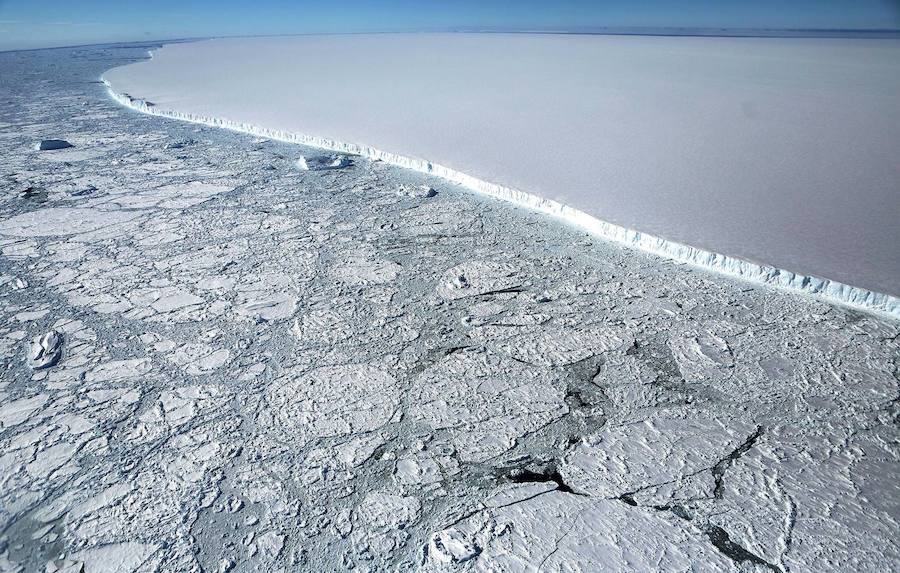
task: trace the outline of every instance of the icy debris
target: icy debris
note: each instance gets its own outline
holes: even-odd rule
[[[221,405],[221,398],[222,392],[214,386],[190,386],[162,392],[153,408],[141,415],[137,435],[150,435],[152,431],[161,429],[160,425],[170,428],[177,428],[189,422],[202,411],[211,409]]]
[[[560,485],[551,480],[549,481],[526,481],[515,483],[509,483],[500,485],[486,498],[481,503],[487,508],[499,508],[523,501],[542,494],[559,489]]]
[[[297,164],[300,169],[307,171],[315,171],[341,169],[349,166],[353,163],[348,156],[336,154],[331,155],[301,156],[297,159]]]
[[[409,530],[413,528],[421,513],[421,502],[416,498],[411,496],[405,497],[384,491],[374,491],[366,494],[353,513],[353,528],[350,534],[351,543],[358,549],[375,554],[381,565],[377,570],[387,570],[386,564],[393,560],[391,554],[410,536]]]
[[[76,521],[95,512],[100,509],[111,506],[119,502],[134,490],[134,484],[126,482],[109,486],[104,490],[85,501],[72,507],[66,519]]]
[[[437,196],[437,191],[429,185],[406,185],[404,184],[399,187],[396,193],[402,197],[419,198],[429,198]]]
[[[20,277],[11,277],[8,283],[11,289],[15,291],[18,290],[22,290],[28,287],[28,282]]]
[[[62,333],[54,329],[42,335],[35,337],[31,343],[29,356],[30,364],[33,369],[40,369],[49,368],[57,364],[61,356],[62,352],[63,337]]]
[[[480,261],[470,261],[453,267],[445,272],[437,287],[437,294],[443,298],[451,300],[474,296],[515,291],[523,284],[523,280],[518,276],[516,268],[511,264]]]
[[[420,502],[414,497],[405,497],[385,492],[373,492],[367,494],[356,510],[356,518],[370,528],[388,530],[394,530],[401,529],[418,518],[421,508]]]
[[[187,146],[195,145],[196,141],[192,139],[188,138],[186,139],[179,139],[172,141],[167,142],[164,146],[164,149],[172,150],[175,149],[181,149]]]
[[[72,443],[61,441],[50,446],[38,450],[33,460],[24,467],[31,478],[36,479],[43,479],[48,477],[65,466],[73,457],[77,450],[77,446]]]
[[[768,562],[781,566],[783,570],[794,570],[781,562],[793,538],[805,544],[813,545],[813,540],[806,537],[803,525],[797,528],[795,523],[797,508],[786,488],[782,464],[770,462],[786,452],[786,448],[780,452],[767,444],[749,451],[728,468],[727,479],[722,479],[718,492],[721,502],[710,522],[727,533],[730,540]],[[841,497],[845,500],[851,500],[855,495],[846,490]],[[805,498],[808,492],[794,490],[800,499]],[[857,524],[861,525],[865,518],[854,517]],[[839,486],[828,489],[833,491],[843,489]],[[824,491],[814,495],[825,497]],[[755,492],[748,500],[747,492]],[[802,499],[805,507],[807,499]]]
[[[74,146],[66,140],[56,139],[47,139],[39,142],[40,143],[35,144],[34,149],[40,151],[52,150],[56,150],[69,148]]]
[[[279,532],[269,531],[257,537],[254,543],[257,550],[266,558],[271,561],[277,558],[281,553],[283,549],[285,540],[285,536]]]
[[[85,573],[84,564],[80,561],[75,561],[68,559],[57,559],[48,561],[45,567],[45,573]]]
[[[138,208],[155,207],[166,209],[183,209],[204,203],[218,195],[233,190],[235,184],[214,182],[192,181],[193,182],[164,185],[158,188],[138,193],[118,194],[115,198],[116,203],[124,207]]]
[[[480,553],[480,549],[469,541],[456,529],[451,528],[433,534],[429,541],[428,550],[429,557],[437,562],[446,564],[463,562],[473,558]]]
[[[32,186],[28,186],[19,193],[19,197],[23,199],[35,201],[40,202],[45,202],[47,199],[47,193],[44,189]]]
[[[176,287],[165,287],[160,289],[149,291],[148,295],[154,300],[149,306],[159,313],[166,313],[201,304],[206,301],[202,298],[197,296],[186,290],[180,289]]]
[[[262,321],[276,321],[290,317],[294,313],[297,302],[295,283],[298,277],[292,277],[283,273],[271,272],[245,279],[235,286],[239,295],[236,301],[236,313],[240,316],[249,317]],[[210,285],[222,286],[227,284],[220,276],[210,280]]]
[[[404,458],[397,461],[396,463],[393,477],[399,484],[408,486],[410,485],[436,483],[442,480],[441,468],[436,460],[426,457],[421,458]]]
[[[286,293],[276,293],[261,299],[255,299],[249,298],[237,307],[236,311],[239,315],[253,317],[262,321],[270,322],[287,318],[293,315],[297,302],[296,298]]]
[[[36,309],[36,310],[17,313],[14,317],[16,321],[21,322],[28,322],[40,319],[49,314],[50,310],[48,309]]]
[[[33,397],[10,401],[4,401],[0,407],[0,428],[5,429],[22,423],[30,418],[33,414],[44,406],[49,400],[48,394],[39,394]]]
[[[101,363],[85,373],[84,377],[87,382],[101,382],[120,381],[137,379],[150,372],[152,368],[150,359],[146,358],[138,358],[134,359],[115,360]]]
[[[95,186],[90,184],[85,186],[75,188],[67,191],[70,196],[76,197],[80,197],[90,195],[97,191],[99,189]]]

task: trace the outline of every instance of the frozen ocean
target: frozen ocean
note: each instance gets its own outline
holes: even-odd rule
[[[416,84],[397,75],[398,101],[360,102],[358,87],[337,85],[333,67],[358,80],[378,51],[309,52],[291,61],[292,74],[272,75],[288,58],[254,47],[266,83],[236,83],[215,42],[176,46],[133,44],[0,53],[0,571],[60,573],[423,571],[571,571],[876,572],[900,570],[900,320],[877,309],[761,284],[622,245],[540,212],[466,189],[492,190],[469,179],[453,182],[374,158],[222,129],[212,116],[266,124],[260,97],[289,77],[294,97],[324,106],[321,125],[273,107],[271,119],[286,126],[439,160],[461,170],[605,213],[641,213],[638,204],[606,202],[615,186],[577,186],[586,173],[611,175],[629,152],[672,149],[693,158],[728,154],[695,138],[630,139],[630,130],[611,134],[623,145],[575,151],[559,130],[503,148],[491,145],[497,126],[483,125],[485,98],[516,98],[488,77],[461,111],[444,117],[445,139],[428,123],[413,129],[391,114],[405,101],[413,117],[452,86],[443,67]],[[770,179],[748,181],[686,163],[680,179],[673,158],[658,157],[615,178],[695,180],[708,203],[687,205],[683,188],[644,209],[666,223],[666,209],[704,214],[711,240],[736,240],[721,219],[736,205],[780,216],[734,224],[767,226],[826,202],[872,224],[859,235],[803,225],[803,237],[871,248],[872,260],[891,261],[882,242],[894,231],[877,225],[894,206],[874,203],[888,174],[879,154],[863,160],[856,202],[814,185],[876,148],[849,131],[852,157],[805,158],[799,205],[723,204],[699,184],[733,181],[748,191],[791,175],[783,141],[757,152],[771,160]],[[788,136],[783,112],[813,130],[801,106],[772,107],[772,98],[803,93],[809,110],[831,109],[835,125],[869,112],[834,105],[839,92],[855,105],[866,99],[874,116],[884,101],[850,52],[876,49],[876,44],[826,44],[842,76],[863,82],[823,87],[823,70],[809,66],[810,90],[770,76],[745,111],[765,125],[750,128]],[[707,58],[693,70],[700,84],[667,85],[674,106],[710,82]],[[532,152],[521,180],[505,179],[507,149]],[[223,90],[204,104],[187,70],[205,74]],[[553,107],[559,118],[579,118],[574,132],[612,120]],[[750,57],[735,44],[723,43],[723,72]],[[159,108],[204,115],[210,126],[152,114]],[[534,187],[544,172],[561,175],[572,188]],[[397,147],[362,136],[396,137],[398,144],[433,143],[435,148]],[[629,107],[604,87],[601,99],[620,113]],[[361,120],[358,132],[341,132],[340,114]],[[894,127],[882,113],[873,135],[888,138]],[[843,255],[820,258],[814,248],[809,263],[843,264]],[[784,47],[777,43],[763,56],[782,64]],[[726,110],[711,108],[703,126],[709,129]],[[650,85],[646,96],[658,105],[665,90]],[[163,83],[155,71],[169,66],[176,82]],[[888,280],[878,269],[858,284]],[[567,88],[556,103],[579,105]],[[817,134],[834,138],[835,127],[823,122]],[[209,70],[193,67],[203,53]]]

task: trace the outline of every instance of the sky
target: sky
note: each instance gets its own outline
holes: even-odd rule
[[[98,43],[216,36],[391,31],[424,31],[466,28],[507,29],[577,30],[594,27],[803,28],[830,29],[900,29],[900,0],[343,0],[339,1],[261,0],[0,0],[0,50]]]

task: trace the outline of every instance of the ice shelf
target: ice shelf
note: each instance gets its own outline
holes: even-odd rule
[[[892,67],[885,58],[897,52],[900,42],[876,42],[727,39],[588,39],[427,35],[420,38],[389,36],[353,39],[347,47],[337,39],[227,40],[165,46],[152,61],[112,70],[103,76],[115,100],[140,111],[375,159],[449,180],[476,191],[560,218],[595,235],[679,261],[750,280],[897,316],[900,312],[896,290],[900,273],[896,250],[897,183],[883,149],[891,141],[900,141],[900,125],[883,90],[894,80],[871,77]],[[233,91],[204,75],[184,88],[180,77],[200,64],[221,76],[240,77],[244,59],[277,52],[267,71],[241,78],[254,88]],[[617,98],[641,98],[654,81],[634,78],[628,66],[656,70],[669,92],[615,117],[596,120],[594,100],[618,110]],[[577,64],[560,73],[565,57],[594,62],[607,74],[606,53],[634,60],[617,66],[627,78],[614,88],[584,77]],[[547,78],[522,82],[529,68],[516,65],[499,80],[485,73],[510,60],[509,49],[529,50],[544,68],[556,66]],[[360,72],[373,53],[385,61],[403,48],[413,54],[410,71],[389,76],[390,82],[371,79],[386,71]],[[306,50],[314,63],[297,77],[279,71],[280,57]],[[870,111],[830,115],[831,126],[823,132],[816,125],[833,105],[870,103]],[[689,56],[703,60],[676,73],[658,69],[664,50],[675,51],[681,64]],[[639,151],[654,161],[645,166],[625,165],[609,140],[620,140],[633,159]],[[750,120],[731,118],[732,126],[712,124],[727,119],[716,100],[737,105]],[[652,119],[662,113],[699,124],[688,127],[654,126]],[[567,113],[547,108],[552,126],[534,115],[551,95]],[[364,65],[350,58],[344,71],[327,63],[364,49]],[[862,170],[851,193],[840,190],[851,170]],[[520,123],[536,123],[547,136],[517,131]],[[805,64],[812,71],[798,79],[781,77]],[[835,87],[835,81],[850,77],[860,80],[855,88]],[[869,125],[870,114],[884,111],[880,130]],[[672,189],[651,188],[662,177],[671,178]],[[467,89],[473,74],[491,85]],[[766,136],[782,157],[772,164],[772,150],[765,150]],[[510,90],[514,94],[498,103],[490,98]],[[817,49],[836,60],[830,64],[815,56]],[[468,55],[466,67],[447,60]],[[622,122],[618,133],[596,133]],[[772,118],[791,119],[786,126],[773,125]],[[860,149],[850,153],[845,148],[851,138]],[[689,95],[701,95],[702,102],[684,103]],[[467,63],[480,52],[487,62]],[[710,105],[706,120],[697,108]],[[752,68],[752,80],[737,76]],[[355,99],[364,112],[349,109]],[[612,153],[617,165],[599,155]],[[749,149],[760,157],[744,160]],[[648,178],[636,172],[661,172]],[[581,121],[592,128],[570,127]],[[731,182],[734,189],[714,188]],[[613,173],[611,182],[597,177]],[[698,165],[676,163],[696,159]],[[636,120],[645,111],[652,118]]]

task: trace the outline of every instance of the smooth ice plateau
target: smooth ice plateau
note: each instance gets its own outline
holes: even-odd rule
[[[112,70],[103,75],[119,101],[143,111],[374,158],[431,174],[564,219],[605,238],[743,278],[823,296],[832,300],[900,316],[900,243],[898,175],[893,152],[900,140],[900,40],[729,38],[666,38],[534,35],[428,34],[219,40],[165,46],[150,60]]]

